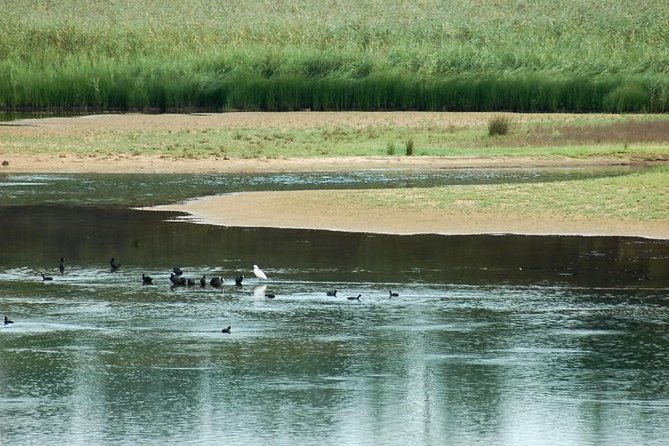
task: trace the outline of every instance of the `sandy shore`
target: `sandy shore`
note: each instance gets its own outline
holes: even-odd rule
[[[669,239],[668,222],[647,222],[611,220],[568,219],[547,215],[534,215],[530,218],[497,213],[446,212],[422,207],[410,209],[371,208],[351,201],[344,191],[296,191],[292,192],[258,192],[209,197],[152,209],[190,213],[192,221],[218,225],[316,229],[342,231],[405,234],[429,233],[446,234],[500,233],[541,234],[616,235]],[[437,157],[417,156],[281,158],[277,159],[231,159],[216,157],[201,159],[176,159],[164,156],[123,154],[104,156],[85,156],[66,153],[26,155],[12,151],[0,152],[0,174],[31,173],[195,173],[348,171],[382,169],[435,169],[573,167],[629,164],[634,161],[621,158],[589,158],[585,159],[509,157]],[[76,138],[91,129],[163,128],[178,129],[216,128],[220,126],[253,128],[257,127],[312,126],[341,123],[404,125],[434,125],[463,126],[478,125],[490,118],[490,114],[478,113],[345,113],[236,113],[193,115],[104,115],[70,118],[29,119],[0,125],[0,135],[21,134],[71,135]],[[513,115],[520,120],[575,119],[576,115],[529,115]]]
[[[453,169],[476,168],[526,168],[597,167],[632,164],[632,161],[622,158],[588,158],[584,159],[564,158],[499,157],[433,157],[425,156],[417,157],[395,156],[373,157],[337,157],[270,159],[226,159],[222,158],[192,159],[174,159],[157,156],[140,155],[136,156],[127,155],[111,157],[83,157],[72,155],[18,155],[14,154],[3,158],[9,165],[0,167],[0,174],[23,173],[251,173],[276,172],[356,171],[386,169]]]
[[[384,233],[405,235],[433,233],[446,235],[495,233],[538,235],[586,235],[629,236],[659,239],[669,239],[669,224],[665,222],[651,222],[612,220],[603,221],[585,218],[565,218],[552,215],[534,215],[530,218],[510,214],[472,212],[464,213],[417,207],[413,208],[393,209],[366,206],[351,199],[351,191],[315,191],[252,192],[229,194],[205,197],[177,204],[147,208],[151,210],[181,212],[188,213],[186,220],[198,223],[227,226],[313,229],[354,232]]]

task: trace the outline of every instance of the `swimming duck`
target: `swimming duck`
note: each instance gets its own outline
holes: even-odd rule
[[[153,278],[144,274],[142,274],[142,281],[144,285],[148,285],[152,284],[152,282]]]
[[[186,278],[182,277],[179,277],[172,273],[170,275],[170,280],[174,286],[182,286],[186,284]]]
[[[327,291],[326,294],[328,296],[332,297],[336,297],[337,291],[336,289],[335,289],[331,291]]]
[[[224,280],[220,277],[213,277],[210,281],[210,285],[213,287],[218,288],[222,287]]]
[[[352,297],[354,296],[347,297],[348,300],[355,300],[360,301],[361,294],[360,294],[356,297]]]
[[[223,328],[221,332],[223,333],[230,334],[231,332],[231,326],[226,327],[228,328]]]
[[[14,322],[8,319],[6,315],[4,317],[4,325],[10,324],[14,323]]]
[[[41,275],[44,282],[45,281],[49,281],[53,280],[53,277],[47,276],[46,275],[42,273]]]
[[[397,293],[395,293],[390,290],[389,291],[389,298],[395,297],[399,297],[399,294]]]

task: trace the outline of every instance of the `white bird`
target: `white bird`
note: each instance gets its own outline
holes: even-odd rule
[[[267,279],[267,277],[265,273],[256,265],[253,265],[253,272],[255,276],[259,279]]]

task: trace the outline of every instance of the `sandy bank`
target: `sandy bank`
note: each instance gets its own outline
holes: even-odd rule
[[[644,222],[612,219],[605,221],[583,218],[567,219],[550,215],[535,215],[531,218],[495,213],[470,213],[446,212],[442,210],[417,208],[389,209],[381,207],[369,207],[351,200],[350,191],[284,191],[280,192],[249,192],[205,197],[178,204],[154,207],[150,210],[186,212],[190,215],[189,220],[201,223],[226,226],[312,229],[354,232],[384,233],[405,235],[430,233],[452,235],[457,234],[506,233],[534,235],[582,235],[635,236],[659,239],[669,239],[669,226],[664,222]]]

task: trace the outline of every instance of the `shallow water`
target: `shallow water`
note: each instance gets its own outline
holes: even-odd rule
[[[663,445],[669,436],[669,242],[613,237],[398,236],[291,230],[222,228],[165,221],[170,214],[130,211],[120,205],[143,201],[133,188],[116,177],[129,202],[108,190],[109,181],[67,176],[73,194],[90,187],[95,193],[82,192],[61,204],[47,192],[0,207],[0,311],[16,322],[0,328],[0,443],[137,444],[175,443],[202,444],[484,444],[537,445],[630,444]],[[223,289],[169,286],[170,268],[180,266],[188,277],[222,275],[226,281]],[[158,190],[162,201],[165,189],[184,191],[181,175],[172,183],[164,176]],[[270,279],[261,285],[249,270],[255,262],[265,269]],[[141,273],[153,275],[155,285],[142,286]],[[59,257],[66,256],[66,273],[61,276],[57,270]],[[108,261],[114,255],[123,265],[112,273]],[[33,177],[17,190],[39,189]],[[246,274],[243,287],[235,287],[233,276]],[[326,297],[325,290],[338,289],[338,298]],[[95,204],[96,193],[113,205]],[[42,282],[40,272],[54,276],[52,281]],[[361,294],[360,302],[345,299]],[[401,295],[389,299],[389,289]],[[229,324],[232,334],[220,333]]]
[[[347,172],[238,174],[65,174],[61,175],[33,174],[0,174],[0,203],[6,206],[56,204],[108,206],[146,206],[171,203],[193,197],[241,191],[313,189],[429,187],[439,185],[472,184],[521,183],[543,181],[557,181],[627,174],[638,169],[629,167],[613,167],[596,169],[474,169],[414,170]]]

